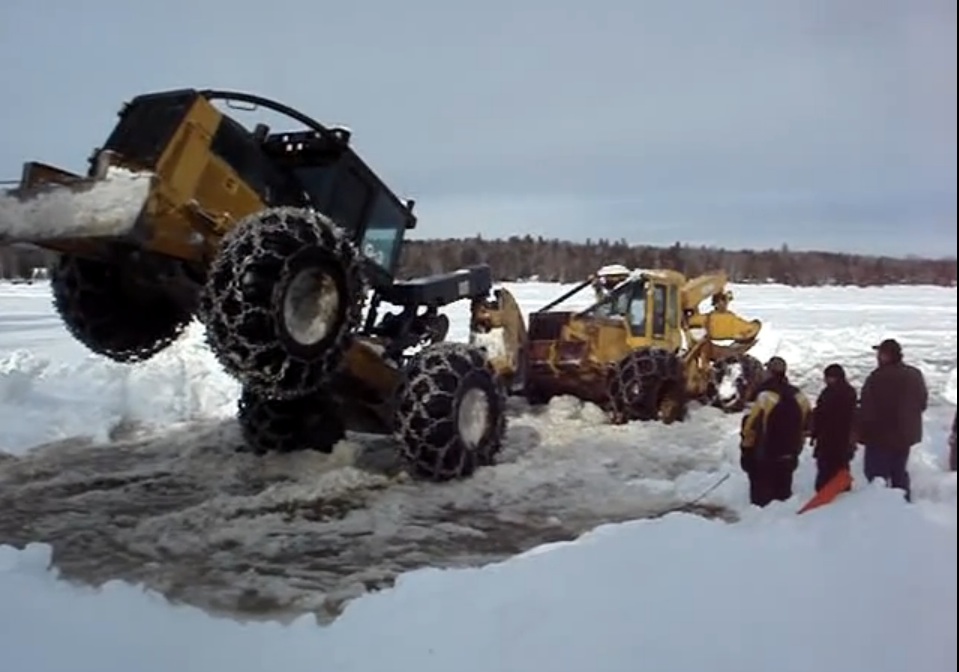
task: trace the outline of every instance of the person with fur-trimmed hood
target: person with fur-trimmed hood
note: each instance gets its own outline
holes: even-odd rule
[[[857,391],[847,380],[844,368],[839,364],[834,363],[826,367],[823,373],[825,386],[817,398],[812,418],[811,436],[817,468],[815,487],[817,492],[843,469],[848,469],[855,452],[855,421],[857,410]]]
[[[762,508],[774,500],[785,501],[791,497],[793,478],[809,427],[811,406],[805,395],[788,381],[786,361],[775,355],[766,364],[767,379],[758,387],[756,399],[743,420],[741,431],[741,466],[750,480],[750,502]]]

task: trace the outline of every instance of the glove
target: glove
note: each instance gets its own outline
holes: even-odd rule
[[[750,473],[753,467],[753,460],[751,455],[748,451],[741,449],[740,462],[740,466],[742,470],[748,474]]]

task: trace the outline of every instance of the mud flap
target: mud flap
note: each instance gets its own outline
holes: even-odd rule
[[[809,500],[797,511],[797,514],[802,514],[813,509],[829,504],[846,491],[852,486],[853,481],[850,470],[847,467],[841,470],[829,481]]]

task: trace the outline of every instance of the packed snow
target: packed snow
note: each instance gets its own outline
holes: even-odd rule
[[[104,178],[86,190],[75,192],[62,188],[53,188],[25,201],[0,191],[0,242],[30,241],[74,236],[84,237],[117,236],[129,232],[133,227],[148,196],[152,178],[152,174],[134,172],[118,167],[110,167]]]
[[[194,327],[171,349],[139,367],[123,367],[89,355],[68,337],[51,310],[47,284],[0,286],[0,451],[0,573],[0,659],[9,670],[284,670],[379,671],[396,668],[473,672],[685,670],[917,670],[956,670],[956,474],[945,471],[946,437],[955,410],[957,309],[955,288],[787,288],[767,285],[734,287],[734,310],[765,323],[756,356],[783,355],[793,379],[815,398],[824,365],[840,361],[858,386],[874,365],[872,345],[891,335],[903,343],[907,360],[923,369],[931,394],[923,441],[910,458],[915,502],[861,478],[861,456],[854,463],[855,491],[825,507],[797,517],[794,512],[812,495],[813,467],[807,451],[797,473],[794,499],[759,510],[750,507],[737,461],[738,416],[698,407],[685,424],[608,426],[596,408],[564,397],[537,411],[514,399],[502,464],[454,485],[415,484],[362,464],[364,452],[390,450],[353,435],[329,457],[314,454],[263,458],[233,453],[236,384],[221,372]],[[235,621],[255,616],[240,599],[252,593],[301,616],[289,623]],[[539,283],[508,284],[527,314],[567,288]],[[320,603],[333,596],[340,604],[332,622],[317,626]],[[723,519],[675,512],[718,483],[697,505]],[[456,340],[464,339],[466,305],[449,309]],[[318,517],[301,512],[346,501],[346,510]],[[576,541],[543,545],[548,538],[569,538],[587,532]],[[599,527],[603,522],[655,517]],[[502,544],[507,527],[516,537]]]

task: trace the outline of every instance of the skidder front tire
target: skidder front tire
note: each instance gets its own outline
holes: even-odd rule
[[[398,392],[396,419],[396,434],[401,443],[401,456],[413,476],[438,481],[469,477],[479,467],[492,465],[501,448],[506,426],[506,395],[502,385],[481,349],[463,344],[445,342],[427,346],[412,357],[407,367],[405,380]]]
[[[120,363],[135,363],[149,359],[176,341],[192,317],[190,310],[161,294],[143,296],[116,265],[69,255],[61,255],[51,273],[51,285],[54,306],[70,334],[92,352]]]
[[[658,419],[668,423],[684,419],[686,410],[686,400],[684,374],[680,359],[670,351],[659,348],[645,348],[628,353],[611,372],[608,384],[608,395],[614,422],[642,421]]]
[[[276,208],[252,215],[240,221],[224,238],[200,298],[200,316],[206,326],[208,344],[226,371],[249,389],[269,398],[294,398],[314,391],[324,385],[338,368],[361,316],[364,285],[358,252],[345,233],[328,218],[312,211],[294,208]]]
[[[245,444],[254,454],[261,455],[272,452],[287,453],[302,450],[313,450],[329,454],[338,442],[345,437],[345,426],[338,413],[337,405],[329,394],[317,393],[291,399],[274,399],[262,396],[252,390],[244,388],[238,403],[238,419]]]

